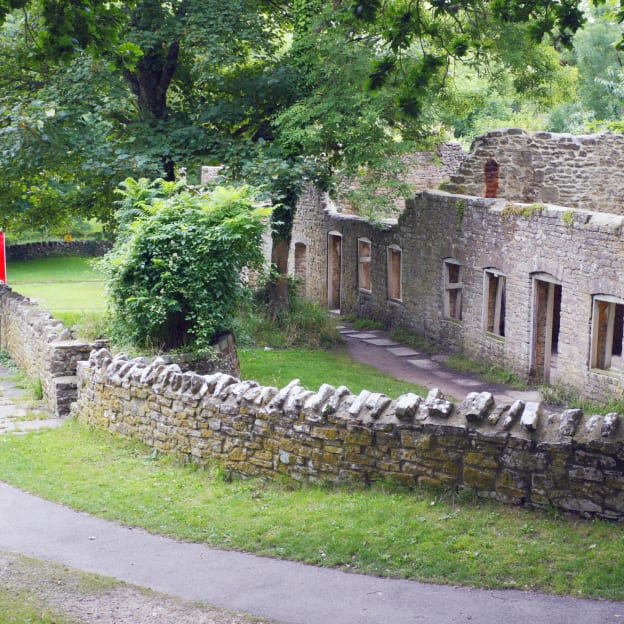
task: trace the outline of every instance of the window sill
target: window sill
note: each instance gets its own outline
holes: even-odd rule
[[[620,369],[613,368],[607,369],[594,368],[590,368],[589,372],[593,374],[598,375],[605,377],[609,377],[617,379],[621,379],[624,375],[624,371]]]

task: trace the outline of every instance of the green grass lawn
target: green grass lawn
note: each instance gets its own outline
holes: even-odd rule
[[[385,394],[393,398],[405,393],[411,392],[426,396],[428,390],[421,386],[397,380],[374,368],[354,361],[339,347],[331,351],[315,351],[303,349],[274,350],[254,349],[240,349],[238,353],[241,366],[241,376],[245,379],[253,379],[264,385],[281,388],[297,377],[306,388],[317,390],[324,383],[330,383],[335,386],[346,385],[353,394],[358,394],[364,389]]]
[[[106,305],[104,292],[105,284],[104,276],[92,266],[91,259],[79,257],[54,257],[31,260],[9,262],[7,266],[7,280],[10,287],[15,291],[38,302],[41,307],[47,309],[56,317],[71,324],[82,314],[104,313]]]
[[[53,257],[19,261],[8,261],[7,266],[7,278],[11,287],[19,284],[30,283],[82,282],[89,281],[103,281],[104,277],[92,264],[92,258],[68,256],[66,257]]]
[[[422,489],[410,491],[388,485],[358,486],[300,486],[290,481],[241,478],[215,466],[204,471],[191,466],[183,466],[166,457],[153,455],[152,449],[68,422],[59,429],[21,436],[0,436],[0,478],[37,495],[116,521],[185,540],[371,574],[469,586],[529,589],[579,596],[624,600],[624,525],[508,507],[472,497],[471,493],[435,492]]]

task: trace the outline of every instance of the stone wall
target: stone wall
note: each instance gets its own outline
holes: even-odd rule
[[[514,371],[526,378],[572,386],[589,399],[598,402],[624,395],[624,372],[620,365],[604,370],[590,365],[593,298],[602,295],[624,304],[624,282],[620,277],[624,259],[623,234],[624,217],[560,207],[513,204],[501,200],[452,195],[440,191],[420,193],[409,202],[400,218],[379,228],[359,218],[335,212],[326,197],[310,188],[299,205],[292,243],[305,245],[307,255],[306,296],[327,303],[328,279],[328,236],[340,237],[340,311],[407,327],[443,348],[466,353],[470,356]],[[536,287],[543,282],[556,284],[559,297],[556,318],[558,339],[548,371],[541,371],[536,311]],[[488,269],[505,276],[504,337],[486,329],[486,273]],[[461,318],[452,318],[445,310],[445,261],[450,259],[460,264],[462,307]],[[401,296],[399,301],[388,296],[388,248],[392,245],[401,250]],[[358,239],[371,240],[370,289],[364,290],[358,283]]]
[[[89,241],[50,241],[8,245],[6,249],[7,260],[12,261],[57,256],[75,256],[94,257],[103,255],[111,248],[111,242],[103,241],[87,240]]]
[[[424,190],[437,188],[441,184],[448,181],[459,169],[466,155],[459,143],[446,143],[438,145],[435,151],[427,151],[415,152],[407,156],[408,170],[405,182],[410,184],[414,192]]]
[[[596,211],[624,214],[624,136],[607,133],[580,136],[542,132],[532,132],[516,129],[495,130],[475,140],[468,155],[457,172],[452,177],[448,190],[455,193],[486,197],[503,197],[513,201],[553,203],[564,206]],[[489,180],[486,185],[486,168]]]
[[[94,347],[100,348],[109,343],[105,339],[89,343],[74,339],[71,332],[58,320],[25,297],[13,291],[6,285],[0,283],[0,349],[7,351],[13,360],[32,381],[41,380],[44,402],[55,415],[61,417],[69,414],[71,405],[77,398],[77,384],[76,371],[78,362],[87,359]],[[177,367],[186,371],[190,370],[211,373],[218,371],[236,375],[241,374],[234,336],[228,332],[218,337],[213,344],[215,353],[206,358],[198,358],[192,354],[179,353],[162,356],[159,361],[175,362]]]
[[[76,366],[78,361],[87,359],[94,345],[73,339],[69,330],[60,322],[26,298],[14,292],[5,285],[0,285],[0,348],[8,352],[12,358],[31,380],[41,380],[44,402],[56,416],[63,416],[69,413],[71,403],[76,399]]]
[[[412,486],[461,486],[472,488],[479,495],[508,503],[537,507],[555,506],[562,509],[618,520],[624,516],[624,450],[618,415],[585,416],[579,409],[547,414],[538,403],[496,405],[490,393],[472,393],[458,406],[446,400],[437,389],[424,398],[409,393],[393,401],[383,395],[364,391],[355,397],[347,388],[324,385],[316,392],[304,389],[296,379],[280,390],[237,379],[221,373],[205,376],[183,372],[159,359],[149,364],[139,359],[129,360],[123,353],[114,357],[104,348],[78,364],[79,398],[73,409],[80,422],[140,440],[158,450],[204,464],[213,460],[241,473],[267,475],[284,474],[301,481],[352,480],[367,482],[388,479]]]

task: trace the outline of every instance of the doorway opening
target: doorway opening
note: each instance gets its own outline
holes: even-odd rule
[[[294,269],[294,275],[297,282],[297,290],[299,295],[304,297],[306,296],[307,278],[307,249],[305,244],[301,243],[295,243],[294,252],[294,260],[295,264]]]
[[[533,283],[534,311],[533,323],[532,358],[531,375],[537,382],[550,383],[553,372],[557,367],[557,362],[559,347],[559,335],[561,315],[561,307],[562,287],[560,282],[548,274],[539,274],[534,276]]]
[[[328,236],[328,253],[327,276],[327,296],[328,308],[333,312],[339,313],[341,304],[341,267],[342,245],[342,235],[337,232],[330,232]]]

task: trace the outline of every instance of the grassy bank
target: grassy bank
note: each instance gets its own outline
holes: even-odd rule
[[[508,507],[473,498],[469,493],[410,491],[382,484],[371,487],[300,486],[288,481],[268,481],[257,478],[240,478],[216,466],[209,470],[179,465],[171,459],[154,455],[150,449],[69,422],[60,429],[25,436],[0,438],[0,478],[26,490],[94,514],[176,538],[372,574],[483,587],[510,587],[581,596],[624,599],[624,561],[619,555],[624,545],[624,526]]]
[[[372,367],[351,360],[342,348],[335,348],[332,352],[303,349],[274,350],[256,349],[240,349],[238,353],[241,366],[241,376],[245,379],[253,379],[264,385],[273,386],[280,388],[285,386],[294,378],[300,379],[301,383],[308,388],[316,390],[325,382],[336,386],[345,385],[356,395],[364,389],[383,393],[393,398],[405,393],[412,392],[426,396],[428,390],[421,386],[397,380]]]

